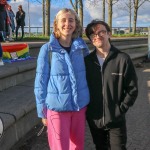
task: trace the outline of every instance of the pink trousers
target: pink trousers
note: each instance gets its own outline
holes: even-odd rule
[[[49,110],[48,110],[47,114],[47,118],[48,136],[48,140],[50,148],[50,150],[84,150],[84,146],[85,128],[85,117],[86,107],[79,111],[67,112],[57,112]]]

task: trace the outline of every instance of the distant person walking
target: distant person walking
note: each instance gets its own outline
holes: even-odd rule
[[[22,8],[22,5],[19,5],[18,8],[18,10],[16,14],[16,25],[17,23],[16,30],[16,40],[18,40],[18,31],[21,26],[22,34],[20,40],[22,40],[24,36],[24,32],[25,20],[25,13]]]

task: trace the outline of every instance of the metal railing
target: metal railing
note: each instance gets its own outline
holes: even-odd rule
[[[43,27],[30,27],[30,31],[28,26],[25,26],[25,36],[31,36],[29,35],[36,36],[42,35],[42,33]],[[128,34],[129,32],[128,28],[126,27],[113,27],[112,30],[112,34]],[[144,35],[148,35],[148,27],[137,27],[137,33]],[[50,34],[53,30],[53,27],[50,27]],[[83,29],[83,33],[85,30],[85,26]],[[21,32],[21,31],[22,30],[18,31]]]

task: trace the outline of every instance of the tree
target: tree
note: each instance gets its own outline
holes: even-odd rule
[[[70,2],[75,12],[78,14],[78,0],[75,0],[74,4],[72,0],[70,0]]]
[[[133,0],[134,6],[134,14],[133,27],[133,34],[136,34],[136,30],[137,18],[138,11],[139,7],[147,1],[148,2],[150,2],[150,0]]]
[[[102,3],[103,8],[102,11],[102,17],[104,22],[105,20],[105,0],[102,0],[103,5]]]
[[[83,1],[81,0],[75,0],[74,4],[72,0],[70,0],[70,2],[73,8],[79,16],[82,28],[83,26]],[[81,35],[79,36],[82,36],[82,32]]]
[[[131,11],[133,7],[133,5],[131,1],[132,0],[129,0],[128,4],[126,1],[125,3],[128,9],[129,17],[129,34],[131,31],[131,23],[132,17],[131,19],[132,15],[132,12]]]
[[[132,16],[133,2],[132,0],[127,0],[129,1],[126,1],[122,3],[119,4],[118,7],[120,10],[124,10],[128,12],[129,14],[129,32],[131,32],[131,24]],[[125,4],[125,5],[124,6],[124,4]]]
[[[112,28],[112,19],[113,9],[113,5],[119,1],[120,0],[106,0],[106,1],[108,5],[108,24],[110,27],[111,30]]]
[[[51,0],[46,0],[45,14],[45,36],[49,36],[50,34],[50,6]]]
[[[80,21],[81,23],[82,28],[83,26],[83,1],[81,0],[75,0],[73,4],[73,2],[74,1],[70,0],[70,2],[73,8],[76,12],[78,14],[79,14]]]
[[[43,15],[42,13],[43,19],[42,17],[43,21],[43,32],[42,33],[44,37],[45,35],[45,0],[42,0],[42,7]]]
[[[83,26],[83,4],[82,0],[79,0],[79,16],[81,23],[82,28]]]

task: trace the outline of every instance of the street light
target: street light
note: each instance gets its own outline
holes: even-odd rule
[[[29,0],[28,1],[28,22],[29,34],[29,38],[30,36],[31,31],[30,28],[30,17],[29,8],[29,4],[30,4]]]
[[[150,59],[150,25],[148,28],[148,59]]]

